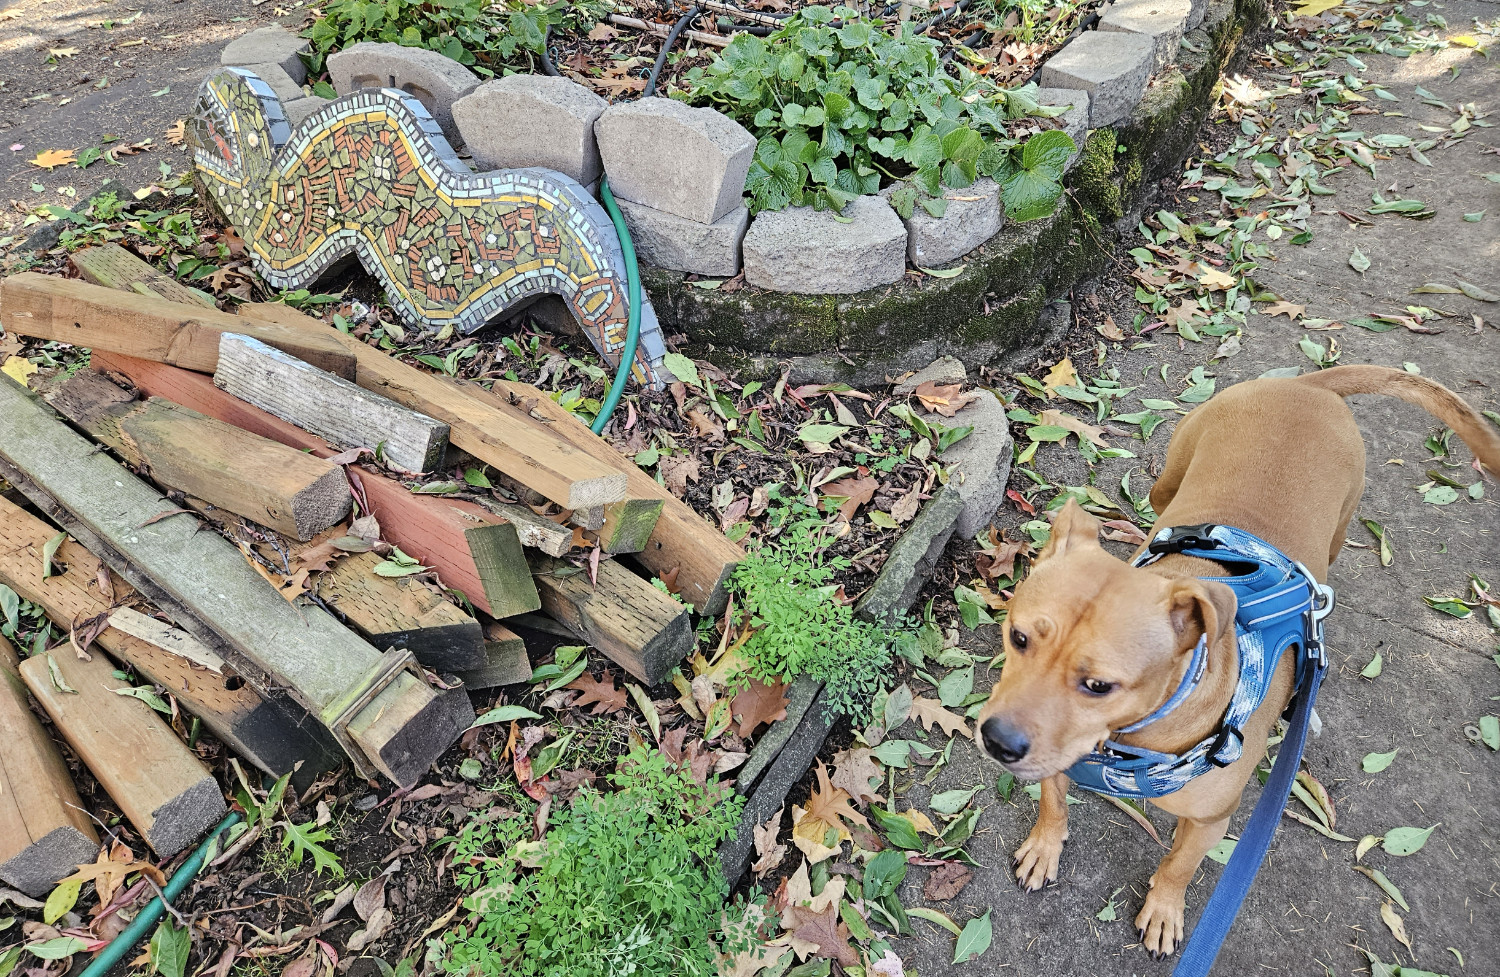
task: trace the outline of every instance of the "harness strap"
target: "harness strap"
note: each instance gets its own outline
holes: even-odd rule
[[[1299,693],[1287,732],[1260,797],[1212,894],[1173,971],[1173,977],[1207,977],[1267,853],[1283,812],[1303,754],[1316,696],[1325,672],[1323,664],[1315,664],[1310,670],[1306,685]]]
[[[1196,645],[1192,658],[1177,688],[1165,703],[1147,716],[1117,730],[1116,734],[1125,734],[1134,732],[1161,719],[1176,709],[1196,688],[1206,669],[1207,659],[1208,638],[1205,633]]]

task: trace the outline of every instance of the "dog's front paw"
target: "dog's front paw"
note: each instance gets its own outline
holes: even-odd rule
[[[1170,892],[1159,888],[1152,888],[1147,895],[1142,909],[1136,918],[1135,923],[1141,935],[1145,949],[1158,959],[1171,955],[1182,940],[1184,928],[1184,897],[1181,891]]]
[[[1038,825],[1014,854],[1015,874],[1019,884],[1028,891],[1039,891],[1047,882],[1054,881],[1058,878],[1060,858],[1067,835],[1057,836],[1042,832]]]

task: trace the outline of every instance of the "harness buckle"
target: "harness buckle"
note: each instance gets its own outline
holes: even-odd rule
[[[1188,549],[1216,549],[1222,544],[1210,534],[1217,526],[1211,522],[1189,526],[1174,526],[1160,532],[1148,543],[1147,552],[1157,556],[1181,552]]]
[[[1215,766],[1221,768],[1229,766],[1242,757],[1244,740],[1242,730],[1227,724],[1222,727],[1205,757]],[[1229,738],[1232,734],[1234,741],[1232,745]]]

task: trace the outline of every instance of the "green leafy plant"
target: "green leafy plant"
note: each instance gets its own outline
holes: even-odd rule
[[[532,70],[531,56],[543,52],[548,29],[573,30],[594,25],[610,8],[599,0],[529,4],[516,0],[497,5],[481,0],[332,0],[305,35],[312,41],[311,67],[320,71],[328,54],[359,41],[380,41],[433,50],[467,66],[484,78],[502,74],[506,68]]]
[[[242,785],[234,797],[245,812],[245,820],[231,829],[226,845],[232,847],[250,833],[267,836],[274,828],[281,831],[281,853],[289,867],[294,870],[302,865],[304,858],[310,856],[315,873],[321,876],[325,870],[338,879],[345,873],[338,857],[324,845],[332,839],[332,832],[313,821],[296,825],[285,812],[287,787],[292,774],[281,776],[268,790],[258,791],[252,788],[236,761],[234,767]]]
[[[848,559],[820,555],[818,541],[822,520],[816,510],[797,500],[787,500],[773,487],[770,525],[780,530],[774,541],[763,540],[737,568],[733,579],[741,625],[750,631],[741,651],[750,661],[750,673],[762,681],[786,681],[805,674],[824,682],[827,700],[840,714],[855,715],[883,684],[898,635],[883,627],[854,617],[851,607],[838,599],[835,573],[848,567]]]
[[[718,869],[716,846],[734,830],[744,801],[713,779],[703,786],[662,754],[638,744],[608,778],[614,792],[583,788],[570,804],[551,809],[545,838],[532,842],[532,817],[514,817],[465,827],[455,844],[453,863],[469,917],[442,937],[442,966],[448,973],[470,977],[603,977],[620,974],[707,977],[717,973],[717,932],[728,887]]]
[[[1051,213],[1061,195],[1061,164],[1076,147],[1066,133],[1050,130],[1024,141],[1011,137],[1008,123],[1030,116],[1052,116],[1062,110],[1039,107],[1034,84],[1005,92],[959,65],[956,78],[940,64],[938,41],[915,34],[909,23],[892,35],[864,20],[852,8],[806,6],[767,38],[738,34],[711,65],[688,72],[688,101],[713,105],[748,127],[759,141],[746,184],[754,211],[779,210],[794,204],[841,210],[851,199],[899,182],[890,203],[905,218],[919,205],[938,218],[945,210],[944,188],[966,189],[980,177],[995,177],[1019,210],[1011,219],[1028,221]]]

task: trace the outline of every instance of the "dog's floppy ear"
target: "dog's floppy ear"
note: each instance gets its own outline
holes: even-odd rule
[[[1075,499],[1070,498],[1053,519],[1049,541],[1038,556],[1039,561],[1087,546],[1099,547],[1098,537],[1101,525],[1099,520],[1084,510]]]
[[[1237,600],[1233,590],[1224,584],[1208,580],[1180,578],[1171,582],[1167,603],[1170,622],[1183,647],[1190,649],[1195,645],[1200,635],[1207,634],[1211,643],[1220,640],[1233,626],[1237,609]]]

